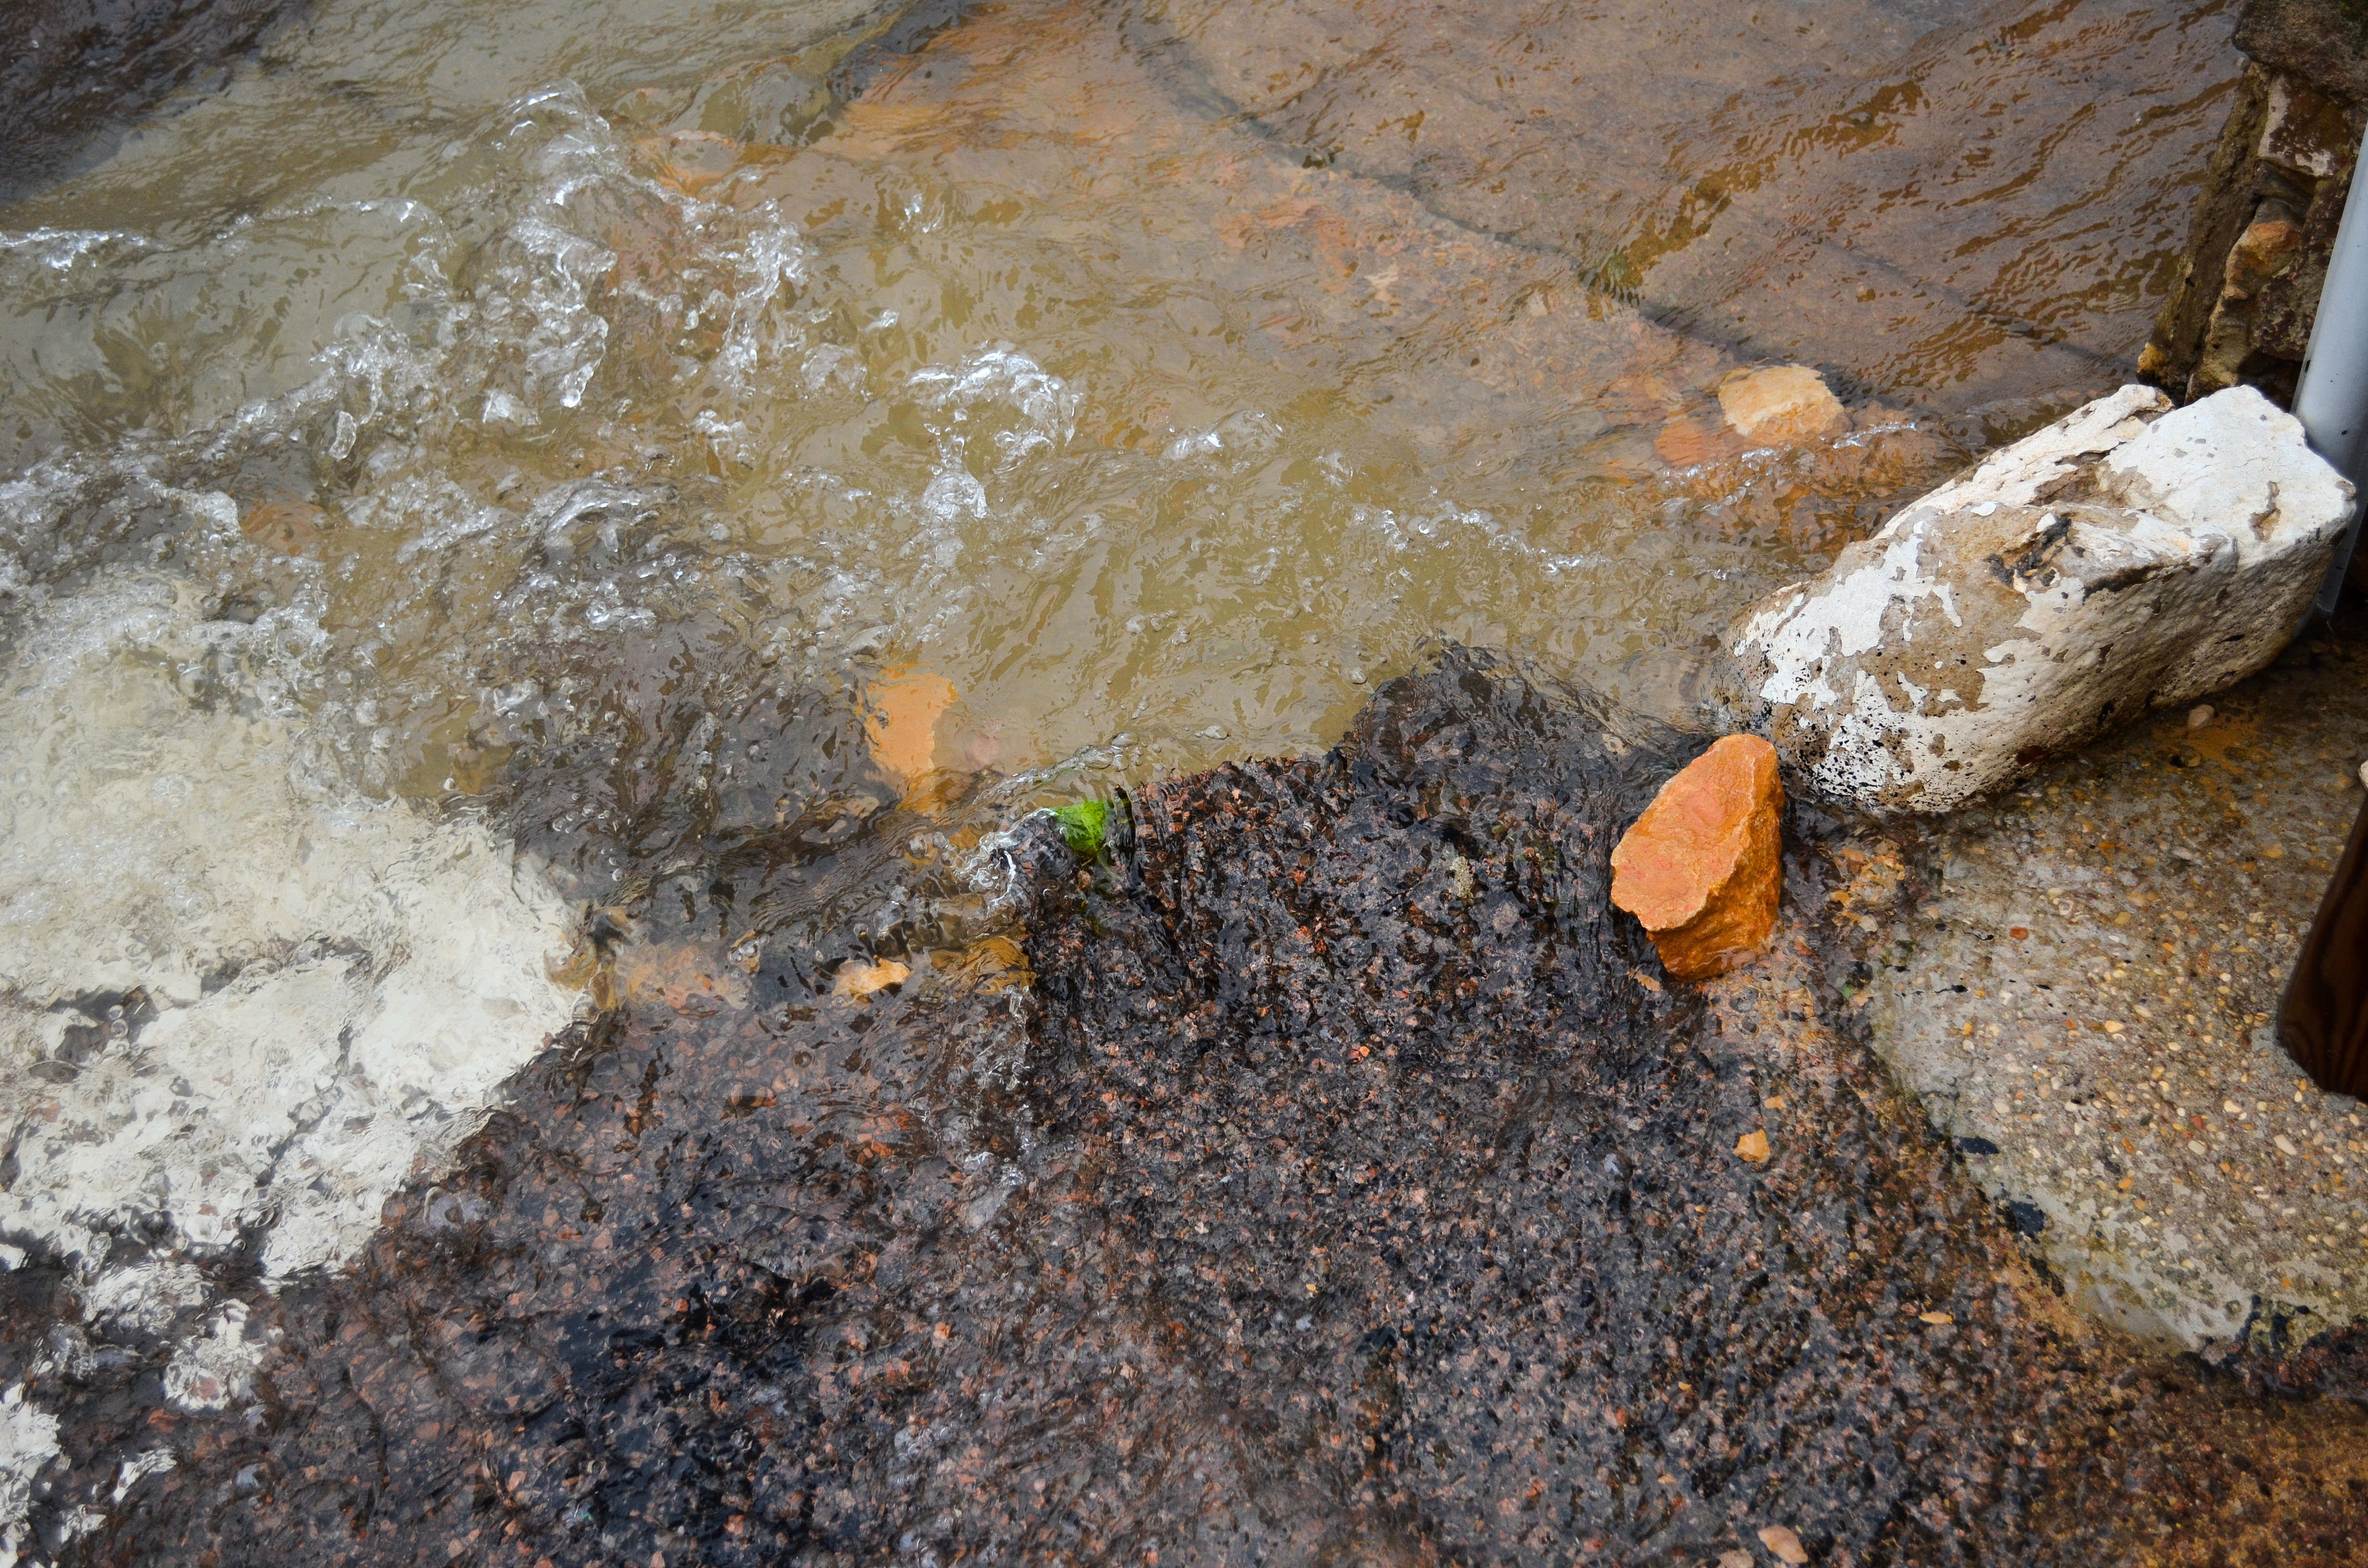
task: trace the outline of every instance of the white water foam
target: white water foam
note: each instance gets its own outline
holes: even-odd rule
[[[6,1052],[0,1111],[15,1129],[17,1176],[0,1200],[0,1230],[72,1260],[95,1283],[127,1237],[202,1261],[266,1231],[261,1257],[271,1279],[347,1256],[376,1222],[378,1206],[420,1159],[438,1160],[469,1131],[495,1087],[571,1017],[571,997],[547,969],[567,944],[567,910],[478,824],[359,797],[303,763],[302,722],[280,707],[269,665],[287,626],[204,619],[188,590],[162,578],[129,578],[46,606],[0,683],[0,1049]]]
[[[168,1400],[188,1409],[218,1409],[250,1399],[263,1345],[240,1301],[219,1301],[202,1266],[253,1247],[269,1284],[349,1257],[372,1231],[385,1199],[415,1172],[440,1165],[482,1120],[502,1084],[571,1020],[575,996],[550,971],[569,945],[569,913],[542,880],[476,822],[365,798],[308,759],[306,720],[289,697],[315,631],[293,610],[240,621],[206,619],[187,584],[121,572],[34,610],[0,683],[0,1109],[17,1169],[0,1200],[0,1234],[66,1263],[94,1334],[175,1343],[164,1380]],[[55,1453],[55,1420],[25,1403],[22,1385],[0,1407],[0,1560],[13,1552],[34,1477]]]
[[[57,1418],[28,1402],[26,1386],[21,1382],[0,1395],[0,1568],[14,1568],[23,1541],[24,1523],[36,1477],[60,1452]]]

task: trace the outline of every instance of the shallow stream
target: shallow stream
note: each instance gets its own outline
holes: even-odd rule
[[[0,1235],[20,1277],[0,1435],[0,1549],[58,1551],[103,1528],[139,1476],[132,1439],[61,1432],[58,1369],[128,1355],[118,1415],[253,1411],[276,1293],[359,1256],[397,1189],[434,1178],[520,1074],[615,1016],[733,1022],[891,966],[1003,986],[1013,968],[993,834],[1027,811],[1249,756],[1313,756],[1339,738],[1377,687],[1457,644],[1505,648],[1651,728],[1693,723],[1715,629],[1972,456],[2126,380],[2186,241],[2188,208],[2238,66],[2221,5],[1777,0],[1749,7],[1546,4],[1467,15],[1403,4],[1003,4],[935,25],[848,2],[324,0],[0,217]],[[1742,371],[1814,366],[1845,409],[1817,428],[1747,440],[1719,397]],[[1021,1170],[993,1136],[939,1129],[946,1158],[996,1184]],[[1018,1047],[995,1030],[939,1044],[987,1081]],[[63,1445],[83,1492],[40,1479]]]

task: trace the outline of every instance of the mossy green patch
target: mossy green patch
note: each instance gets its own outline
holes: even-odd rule
[[[1111,802],[1104,800],[1089,800],[1053,810],[1051,813],[1068,846],[1084,860],[1092,861],[1101,858],[1106,851]]]

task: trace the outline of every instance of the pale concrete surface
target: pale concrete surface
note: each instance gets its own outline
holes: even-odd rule
[[[2207,725],[2173,711],[2044,767],[2014,792],[1934,826],[1901,851],[1905,894],[1892,910],[1865,900],[1874,975],[1859,998],[1877,1045],[2033,1246],[2082,1307],[2136,1332],[2208,1350],[2281,1315],[2306,1335],[2368,1312],[2368,1206],[2362,1199],[2366,1126],[2360,1103],[2318,1093],[2274,1042],[2269,1025],[2294,955],[2362,799],[2360,765],[2368,755],[2368,623],[2355,619],[2288,652],[2270,671],[2214,699]],[[1880,887],[1889,869],[1861,866],[1861,882]]]

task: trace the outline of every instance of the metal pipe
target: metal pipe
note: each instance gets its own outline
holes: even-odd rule
[[[2310,925],[2276,1011],[2276,1035],[2291,1057],[2327,1093],[2368,1095],[2368,807],[2363,809]],[[2364,136],[2308,344],[2294,408],[2313,449],[2356,486],[2368,489],[2368,195],[2358,177],[2368,158],[2368,136]],[[2315,605],[2318,616],[2331,615],[2340,595],[2361,525],[2359,507],[2338,548]]]
[[[2313,449],[2359,488],[2368,492],[2368,199],[2363,199],[2358,174],[2368,163],[2368,134],[2364,138],[2324,283],[2305,357],[2294,408]],[[2338,548],[2315,605],[2320,616],[2333,613],[2362,524],[2357,511]]]

